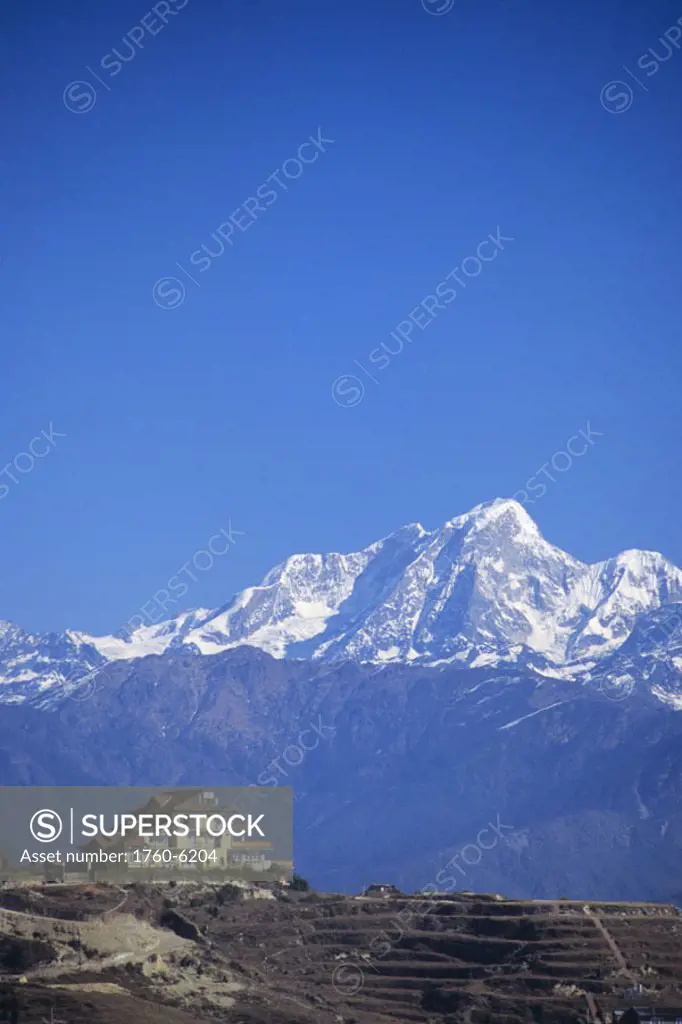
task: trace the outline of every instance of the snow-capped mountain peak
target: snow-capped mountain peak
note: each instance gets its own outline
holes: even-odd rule
[[[451,526],[457,529],[468,528],[478,532],[487,528],[497,528],[504,527],[513,530],[518,533],[526,533],[530,536],[536,537],[540,536],[539,529],[522,504],[513,499],[498,498],[491,501],[479,504],[467,513],[461,514],[447,522],[445,526]]]
[[[0,625],[0,672],[5,683],[29,683],[42,688],[64,676],[115,660],[135,658],[187,645],[207,655],[245,644],[261,648],[276,657],[376,662],[459,663],[470,666],[516,662],[545,674],[573,677],[589,674],[597,663],[623,646],[640,617],[682,598],[682,572],[657,553],[634,550],[588,566],[547,542],[524,507],[512,499],[495,499],[449,520],[433,532],[414,522],[354,553],[295,554],[269,571],[259,585],[247,588],[222,609],[189,611],[156,625],[142,626],[127,637],[96,637],[78,632],[36,638],[7,623]]]

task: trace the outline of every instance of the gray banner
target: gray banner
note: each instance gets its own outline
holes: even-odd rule
[[[36,879],[74,880],[93,879],[127,881],[212,879],[287,880],[293,872],[293,792],[291,787],[0,787],[0,880],[13,881]]]

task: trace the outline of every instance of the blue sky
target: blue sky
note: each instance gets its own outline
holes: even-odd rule
[[[187,594],[186,605],[217,606],[294,551],[355,550],[411,520],[431,528],[482,501],[515,493],[587,424],[603,435],[565,471],[541,475],[548,489],[529,509],[548,539],[588,561],[631,547],[652,547],[682,565],[680,437],[680,262],[682,49],[655,67],[643,57],[682,15],[682,5],[667,2],[459,0],[443,15],[426,12],[420,0],[188,0],[161,4],[159,18],[145,2],[24,4],[9,0],[0,13],[3,102],[1,304],[4,374],[0,421],[0,486],[0,615],[35,630],[114,631],[229,520],[244,535]],[[497,230],[513,239],[488,262],[469,261],[455,298],[428,319],[421,302]],[[380,370],[369,358],[413,312],[412,340]],[[201,272],[190,259],[236,213],[229,245]],[[154,302],[154,283],[171,275],[186,283],[185,301],[170,309]],[[364,397],[354,406],[334,401],[332,383],[351,374],[363,381]],[[318,129],[330,141],[314,162],[283,166]],[[277,171],[276,198],[250,219],[242,206]],[[45,456],[14,459],[49,425],[60,434]]]

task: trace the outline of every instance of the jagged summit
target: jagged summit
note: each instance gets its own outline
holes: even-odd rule
[[[490,501],[481,503],[473,508],[468,512],[457,516],[449,521],[449,525],[460,527],[470,524],[486,525],[501,522],[499,520],[516,521],[521,529],[529,529],[535,533],[539,532],[537,525],[522,504],[511,498],[497,498]]]
[[[514,499],[497,499],[483,503],[430,532],[417,522],[404,526],[356,553],[295,554],[269,571],[259,585],[246,588],[221,609],[184,612],[165,621],[140,627],[128,636],[96,637],[70,631],[62,635],[33,636],[8,623],[0,627],[0,679],[44,688],[66,676],[111,660],[130,659],[184,646],[209,655],[242,645],[257,647],[279,658],[439,664],[451,662],[471,667],[511,663],[552,675],[571,677],[585,675],[624,644],[640,618],[682,598],[682,573],[657,553],[633,550],[589,566],[546,541],[526,509]]]

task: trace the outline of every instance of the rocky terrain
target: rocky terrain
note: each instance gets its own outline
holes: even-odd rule
[[[385,898],[355,897],[232,886],[213,887],[197,885],[136,885],[121,890],[99,885],[79,887],[42,886],[0,891],[0,996],[8,1015],[13,1004],[21,1024],[37,1024],[42,1021],[106,1024],[123,1019],[145,1022],[221,1021],[242,1024],[391,1024],[408,1021],[442,1024],[546,1021],[555,1024],[605,1020],[609,1010],[625,1004],[638,985],[636,1000],[666,1007],[682,1003],[682,920],[675,908],[664,905],[512,901],[499,896],[435,893]]]

